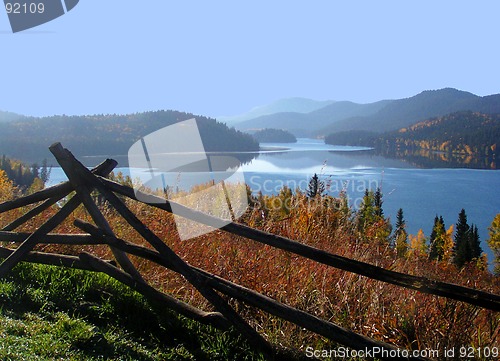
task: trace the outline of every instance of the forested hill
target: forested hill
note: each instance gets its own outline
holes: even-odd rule
[[[19,120],[25,117],[24,116],[14,113],[0,110],[0,123],[18,120]]]
[[[500,114],[487,114],[476,112],[464,111],[430,119],[425,121],[419,122],[409,127],[381,134],[357,131],[332,134],[325,138],[325,142],[329,144],[361,145],[372,146],[380,150],[396,151],[422,149],[447,153],[453,153],[487,157],[495,159],[499,159],[500,125]]]
[[[357,130],[371,131],[380,133],[382,132],[393,131],[404,127],[408,127],[417,122],[421,122],[431,118],[444,116],[455,112],[464,111],[469,111],[485,113],[489,114],[500,113],[500,94],[485,96],[481,97],[468,92],[460,91],[456,89],[448,88],[437,90],[425,91],[412,97],[393,101],[388,104],[378,112],[367,116],[357,116],[345,119],[332,123],[324,128],[319,134],[325,135],[342,131]]]
[[[296,137],[291,133],[281,129],[267,128],[256,132],[252,136],[260,143],[293,143],[297,142]]]
[[[382,100],[374,103],[360,104],[347,101],[340,101],[334,102],[310,112],[295,112],[291,111],[272,113],[249,119],[235,124],[236,129],[247,131],[269,128],[276,128],[290,131],[296,136],[325,136],[329,134],[344,131],[358,130],[379,132],[393,131],[433,117],[440,117],[457,111],[471,111],[491,114],[500,112],[500,94],[481,96],[452,88],[445,88],[437,90],[428,90],[407,98],[391,100]]]
[[[141,137],[162,128],[187,119],[196,118],[206,151],[255,151],[259,149],[258,142],[249,135],[228,127],[214,119],[182,112],[168,110],[131,114],[127,115],[55,116],[39,118],[35,117],[29,117],[2,123],[0,135],[0,153],[18,159],[29,162],[40,162],[45,158],[52,160],[52,156],[48,150],[49,146],[56,141],[60,142],[77,156],[84,156],[101,155],[105,157],[111,157],[117,155],[126,155],[130,146]]]

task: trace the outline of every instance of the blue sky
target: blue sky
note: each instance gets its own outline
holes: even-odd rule
[[[72,11],[54,21],[21,33],[12,34],[5,11],[0,10],[1,78],[0,109],[31,115],[113,113],[124,113],[163,109],[174,109],[212,116],[237,114],[284,97],[298,96],[316,99],[350,100],[363,103],[384,99],[413,96],[423,90],[453,87],[482,95],[500,93],[500,58],[498,18],[500,7],[499,0],[469,1],[297,1],[293,0],[253,1],[82,0]]]

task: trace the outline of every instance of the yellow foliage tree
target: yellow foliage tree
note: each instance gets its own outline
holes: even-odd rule
[[[422,229],[420,229],[417,234],[416,236],[412,235],[409,235],[410,245],[410,247],[413,252],[413,254],[419,257],[422,257],[427,255],[427,249],[426,238]]]
[[[0,201],[3,202],[7,200],[9,200],[13,198],[15,188],[12,181],[9,179],[4,171],[0,169]]]
[[[495,264],[495,273],[500,276],[500,213],[495,216],[489,228],[489,235],[488,244],[495,256],[494,262]]]
[[[443,250],[443,261],[448,262],[450,262],[453,255],[453,250],[454,246],[453,235],[454,229],[453,225],[451,225],[444,235]]]

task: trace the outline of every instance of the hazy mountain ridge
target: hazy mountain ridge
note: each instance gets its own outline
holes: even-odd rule
[[[236,124],[236,128],[242,131],[263,129],[269,127],[288,130],[298,136],[325,136],[332,133],[355,130],[382,132],[395,130],[433,117],[437,117],[459,111],[474,111],[492,114],[500,112],[500,94],[496,94],[482,97],[471,93],[451,88],[445,88],[437,90],[428,90],[408,98],[393,100],[384,100],[373,103],[359,104],[347,101],[339,101],[308,113],[281,112],[258,117]]]
[[[335,132],[353,130],[359,130],[381,132],[390,131],[409,126],[419,121],[460,111],[473,111],[489,113],[500,113],[500,94],[482,97],[469,93],[450,88],[431,91],[425,91],[413,97],[393,101],[378,112],[369,116],[344,119],[321,130],[324,135]]]
[[[296,97],[280,99],[270,104],[256,107],[245,113],[233,116],[221,116],[217,117],[218,121],[224,122],[229,125],[235,125],[241,122],[259,117],[277,113],[295,113],[302,114],[311,112],[336,102],[332,100],[319,101],[306,98]]]
[[[385,100],[374,103],[360,104],[348,101],[339,101],[328,105],[315,111],[304,114],[289,112],[284,112],[272,114],[245,121],[235,125],[236,128],[243,131],[266,128],[270,127],[275,128],[288,130],[298,136],[310,136],[324,127],[324,124],[336,122],[350,117],[374,114],[392,101]]]

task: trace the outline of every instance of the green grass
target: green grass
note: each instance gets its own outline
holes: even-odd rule
[[[248,344],[234,332],[223,332],[187,319],[164,309],[155,309],[139,294],[105,275],[44,265],[20,264],[4,279],[0,280],[0,360],[194,360],[265,360],[260,354],[253,352]]]

